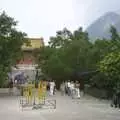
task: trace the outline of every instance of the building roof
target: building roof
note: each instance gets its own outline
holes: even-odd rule
[[[30,45],[28,47],[25,43],[22,47],[22,50],[29,50],[27,51],[32,50],[45,46],[44,45],[44,39],[42,38],[28,38],[28,40],[30,43]]]

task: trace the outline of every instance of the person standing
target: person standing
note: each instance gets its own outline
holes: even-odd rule
[[[75,86],[77,98],[80,98],[80,85],[79,81],[76,81]]]
[[[15,79],[13,83],[13,93],[14,95],[18,95],[19,91],[17,87],[17,80]]]
[[[50,95],[52,95],[53,97],[54,93],[55,84],[53,80],[50,82]]]
[[[75,85],[73,81],[70,83],[70,89],[71,97],[74,98],[75,94]]]
[[[10,79],[9,86],[9,94],[12,95],[13,95],[13,83],[12,79]]]
[[[68,80],[67,85],[67,93],[69,97],[71,94],[71,90],[70,89],[71,85],[70,80]]]
[[[50,81],[47,81],[47,91],[50,91]]]
[[[63,82],[60,87],[62,97],[64,94],[65,96],[65,83]]]
[[[54,86],[53,95],[55,95],[56,89],[56,85],[54,80],[53,83],[54,81]]]
[[[29,78],[28,74],[25,78],[25,83],[28,83],[29,82]]]
[[[68,93],[68,89],[67,91],[68,87],[67,80],[65,83],[65,93],[67,96]]]

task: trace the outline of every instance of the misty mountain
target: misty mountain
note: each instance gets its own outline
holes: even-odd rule
[[[119,33],[120,31],[120,15],[116,13],[112,12],[109,12],[105,14],[91,24],[86,30],[88,33],[91,41],[92,39],[93,41],[98,38],[104,38],[102,37],[106,38],[110,38],[111,34],[110,33],[110,29],[111,25],[115,26]]]

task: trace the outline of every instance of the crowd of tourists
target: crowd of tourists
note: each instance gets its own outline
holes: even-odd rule
[[[61,95],[67,95],[73,98],[76,98],[74,97],[79,98],[80,98],[80,85],[79,81],[74,81],[76,82],[72,81],[68,80],[69,81],[63,82],[61,83],[60,88]],[[51,96],[55,95],[56,91],[56,84],[54,80],[49,80],[51,81],[46,81],[47,85],[46,83],[46,88],[50,96],[51,94]],[[19,84],[16,82],[16,78],[13,82],[12,78],[9,83],[10,93],[11,94],[13,90],[12,89],[14,85]]]
[[[80,98],[80,85],[79,81],[74,81],[76,82],[72,81],[68,80],[69,81],[63,82],[61,83],[60,87],[60,91],[62,96],[65,95],[67,95],[71,97],[72,98]],[[54,80],[50,80],[52,81],[48,81],[47,84],[47,91],[49,91],[50,95],[55,95],[56,91],[56,85]]]
[[[60,87],[61,93],[61,95],[67,95],[73,98],[80,98],[80,85],[79,81],[74,81],[76,82],[72,81],[68,80],[68,81],[62,83]]]
[[[81,86],[79,81],[73,81],[67,80],[69,81],[62,82],[60,86],[60,91],[62,96],[68,95],[69,96],[73,99],[74,98],[79,98],[81,97],[80,92],[81,94],[80,89]],[[51,81],[46,81],[47,85],[46,83],[46,88],[50,96],[51,96],[55,95],[56,91],[56,84],[54,80],[49,80]],[[111,105],[113,108],[113,106],[115,107],[119,107],[120,109],[120,92],[119,92],[115,94],[114,93]],[[10,95],[12,95],[14,90],[13,89],[14,85],[18,84],[18,82],[16,82],[16,79],[12,80],[13,79],[10,79],[9,84],[9,89]],[[28,78],[30,77],[26,77],[25,81],[26,81],[25,83],[29,81]]]
[[[69,81],[63,82],[61,83],[60,86],[61,95],[67,95],[72,97],[73,98],[80,98],[80,85],[79,81],[73,81],[67,80]],[[29,81],[29,76],[25,76],[25,74],[23,73],[20,74],[15,76],[14,79],[12,77],[9,82],[10,94],[11,94],[13,86],[19,85],[21,84],[25,84],[29,82],[30,80]],[[51,79],[52,80],[45,80],[47,84],[46,85],[47,90],[48,92],[51,96],[55,95],[56,91],[56,85],[55,80]],[[39,83],[34,82],[36,83],[35,86],[37,88],[36,86],[38,86],[37,84]]]

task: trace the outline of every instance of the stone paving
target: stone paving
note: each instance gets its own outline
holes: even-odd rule
[[[120,120],[120,113],[118,109],[112,108],[111,109],[110,104],[108,101],[100,100],[93,98],[89,96],[85,96],[79,100],[71,99],[70,97],[66,96],[62,96],[58,93],[52,98],[57,100],[57,108],[55,109],[45,109],[33,110],[27,109],[23,111],[21,109],[19,105],[19,101],[18,97],[13,96],[13,97],[8,96],[2,97],[0,97],[0,120]]]

